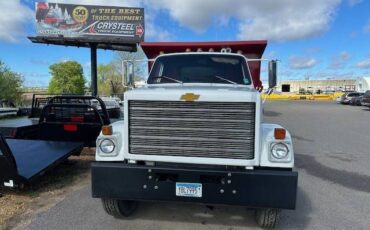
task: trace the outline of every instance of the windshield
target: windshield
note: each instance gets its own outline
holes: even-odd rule
[[[243,57],[239,56],[216,54],[191,54],[187,55],[173,55],[158,57],[153,67],[147,82],[151,84],[178,83],[207,83],[230,84],[235,84],[250,85],[251,82],[245,59]]]

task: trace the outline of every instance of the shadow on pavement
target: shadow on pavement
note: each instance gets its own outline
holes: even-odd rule
[[[271,117],[277,117],[281,115],[281,113],[273,111],[270,111],[264,110],[263,113],[264,116]]]
[[[207,206],[200,204],[177,203],[159,202],[141,202],[138,209],[132,218],[137,220],[140,219],[140,220],[165,221],[189,223],[196,223],[204,225],[210,225],[225,226],[232,228],[232,226],[247,227],[258,227],[254,220],[254,211],[244,207],[222,206]]]
[[[215,225],[228,227],[228,229],[232,229],[236,227],[243,227],[259,228],[254,219],[254,210],[243,207],[223,206],[207,206],[199,204],[178,203],[158,202],[142,202],[133,216],[128,219],[133,220],[167,221],[176,223],[180,222],[185,223],[196,223],[204,225]],[[309,216],[312,210],[310,201],[304,191],[298,188],[297,203],[297,210],[282,210],[281,221],[277,228],[278,229],[304,229],[308,224],[310,220]]]
[[[283,210],[281,216],[280,224],[278,225],[276,229],[306,229],[311,219],[310,215],[313,210],[312,209],[311,201],[310,200],[306,193],[299,187],[298,186],[297,197],[297,201],[296,210]]]
[[[345,171],[341,169],[336,169],[328,167],[322,164],[316,160],[314,156],[305,155],[301,154],[296,154],[295,161],[296,167],[304,169],[310,174],[325,180],[328,180],[341,185],[345,187],[359,191],[366,192],[370,193],[370,177],[366,175],[362,175],[357,173]]]

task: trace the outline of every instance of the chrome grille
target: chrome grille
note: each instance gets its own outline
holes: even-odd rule
[[[224,158],[233,159],[254,159],[255,113],[255,103],[245,102],[196,102],[174,101],[129,101],[129,153],[134,154],[175,156],[190,157]]]

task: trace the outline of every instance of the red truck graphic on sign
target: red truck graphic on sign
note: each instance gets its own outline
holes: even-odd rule
[[[144,29],[141,24],[140,24],[136,26],[136,35],[140,37],[142,37],[144,33]]]

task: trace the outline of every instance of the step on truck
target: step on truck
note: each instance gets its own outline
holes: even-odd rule
[[[241,41],[239,42],[142,43],[141,46],[149,59],[150,73],[145,87],[136,88],[132,85],[133,63],[126,65],[126,81],[131,89],[124,94],[124,120],[104,126],[96,144],[96,160],[92,164],[92,195],[96,198],[101,198],[103,207],[108,214],[117,217],[125,217],[131,215],[137,207],[139,201],[158,201],[191,202],[212,205],[228,205],[243,206],[256,209],[256,222],[263,228],[274,228],[278,220],[281,209],[295,209],[298,174],[294,170],[294,152],[290,133],[280,125],[263,123],[263,105],[260,91],[262,87],[260,79],[261,60],[267,41]],[[269,88],[276,86],[276,61],[269,61]]]

